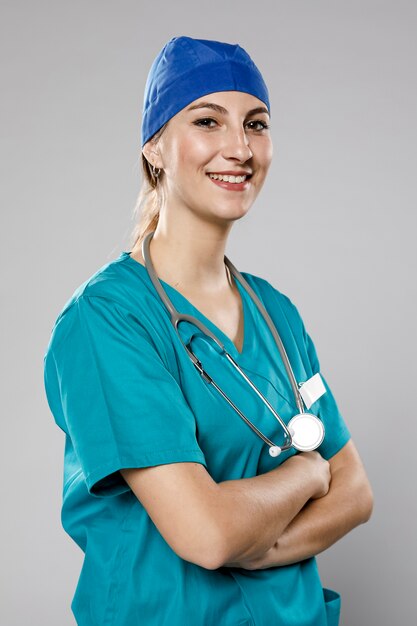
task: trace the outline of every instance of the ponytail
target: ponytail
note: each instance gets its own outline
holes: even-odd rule
[[[141,157],[142,183],[135,206],[133,210],[133,217],[136,223],[131,234],[130,247],[140,245],[145,236],[150,232],[155,230],[158,224],[162,198],[160,180],[164,170],[160,170],[160,174],[157,178],[153,172],[153,167],[142,152]],[[157,131],[149,141],[157,142],[168,124],[168,122]]]

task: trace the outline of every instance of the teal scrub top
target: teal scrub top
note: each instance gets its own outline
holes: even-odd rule
[[[182,462],[201,462],[216,482],[251,477],[270,471],[296,452],[292,449],[275,458],[269,455],[268,448],[215,389],[201,377],[188,356],[153,285],[145,267],[124,251],[78,287],[57,316],[44,357],[44,377],[46,394],[53,417],[65,436],[62,514],[62,527],[86,554],[71,605],[78,626],[272,626],[336,626],[339,622],[340,594],[322,586],[315,558],[260,570],[226,567],[210,570],[179,557],[167,543],[118,470]],[[244,302],[244,341],[241,353],[227,336],[176,289],[160,281],[177,309],[202,321],[224,344],[228,351],[286,422],[298,411],[280,354],[269,328],[246,290],[235,280]],[[184,341],[191,339],[193,349],[207,371],[251,421],[275,443],[282,442],[282,430],[277,421],[225,357],[221,357],[212,339],[204,339],[200,330],[186,321],[178,327]],[[315,347],[293,302],[263,278],[242,272],[268,311],[281,336],[297,381],[302,382],[321,370]],[[327,392],[309,409],[324,421],[326,435],[318,451],[328,460],[348,442],[350,434],[326,380],[321,373]]]

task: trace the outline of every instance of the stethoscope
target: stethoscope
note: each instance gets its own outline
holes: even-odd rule
[[[268,401],[242,370],[219,339],[199,320],[193,316],[178,312],[164,290],[154,268],[150,255],[150,241],[154,234],[154,230],[145,236],[142,243],[142,253],[148,273],[155,288],[171,315],[171,321],[177,333],[191,360],[206,382],[212,384],[215,388],[247,424],[269,447],[269,453],[273,458],[292,447],[299,451],[312,451],[319,447],[323,440],[325,432],[323,423],[316,415],[304,411],[303,400],[283,344],[277,330],[264,306],[251,287],[230,260],[224,254],[224,261],[231,273],[242,285],[254,301],[272,333],[277,345],[289,379],[299,413],[293,416],[287,426]],[[191,340],[185,344],[178,330],[178,324],[184,320],[198,327],[204,334],[212,339],[220,349],[220,354],[224,354],[236,370],[257,394],[279,422],[285,433],[285,441],[283,445],[278,446],[261,432],[240,410],[230,399],[203,368],[202,364],[191,349]]]

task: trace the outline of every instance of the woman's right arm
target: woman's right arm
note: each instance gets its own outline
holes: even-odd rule
[[[330,482],[330,471],[328,462],[317,451],[294,455],[273,470],[255,477],[215,482],[201,463],[174,463],[142,468],[121,469],[120,473],[143,505],[165,540],[180,557],[209,569],[214,569],[243,558],[255,558],[262,555],[275,544],[281,533],[309,500],[326,495]]]

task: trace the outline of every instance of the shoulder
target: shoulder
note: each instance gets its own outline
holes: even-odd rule
[[[141,311],[145,311],[148,306],[146,300],[150,298],[149,290],[140,269],[133,266],[133,261],[129,264],[127,254],[122,252],[118,257],[102,265],[76,288],[61,308],[54,322],[51,334],[56,341],[66,336],[73,325],[82,308],[84,316],[89,314],[92,318],[100,311],[107,311],[111,313],[122,312],[126,315],[132,314],[141,317]]]
[[[292,299],[286,294],[280,290],[263,277],[247,272],[241,271],[242,275],[262,301],[265,307],[269,311],[278,309],[287,318],[295,321],[300,318],[298,310]]]

